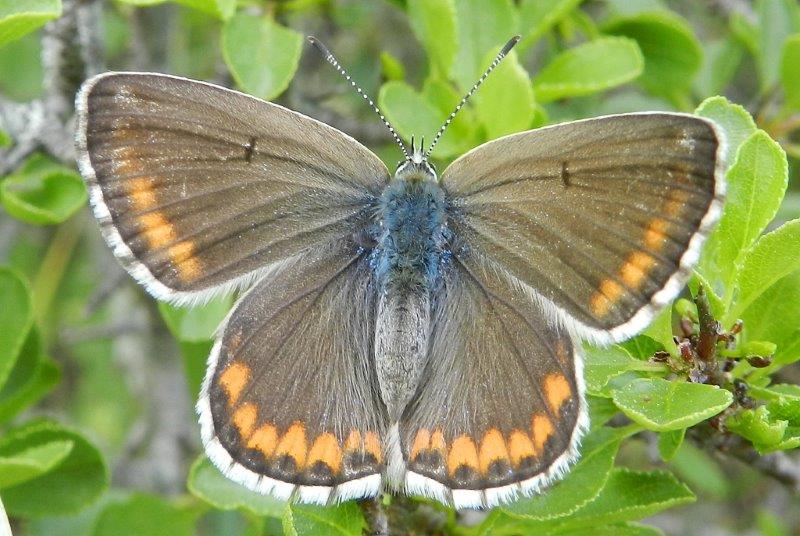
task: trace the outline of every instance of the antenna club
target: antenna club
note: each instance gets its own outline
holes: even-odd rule
[[[329,49],[320,41],[314,36],[307,36],[307,41],[325,55],[325,56],[330,55]]]
[[[516,44],[520,41],[521,37],[520,35],[516,35],[509,40],[504,46],[501,50],[500,55],[505,56],[513,49]]]

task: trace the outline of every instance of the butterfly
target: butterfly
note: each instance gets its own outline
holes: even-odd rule
[[[82,86],[76,100],[78,161],[101,232],[124,268],[157,299],[187,305],[247,287],[219,328],[197,406],[204,446],[211,461],[231,479],[255,491],[283,499],[322,504],[375,496],[385,490],[427,496],[458,508],[492,506],[535,493],[564,474],[575,460],[588,421],[580,341],[608,344],[636,335],[682,288],[723,205],[724,134],[712,121],[686,114],[654,112],[606,116],[545,127],[492,140],[458,158],[438,175],[429,154],[456,113],[517,41],[512,38],[439,131],[430,147],[406,146],[381,115],[405,155],[393,175],[376,155],[341,131],[284,107],[215,85],[162,74],[111,72],[93,77]],[[325,46],[312,39],[325,58],[368,100]]]

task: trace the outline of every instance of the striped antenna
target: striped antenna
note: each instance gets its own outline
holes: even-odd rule
[[[425,158],[427,159],[445,131],[465,104],[502,60],[520,40],[521,36],[518,35],[513,37],[506,43],[490,65],[478,80],[461,100],[437,132],[430,146],[424,154]]]
[[[379,109],[375,104],[351,78],[350,76],[333,55],[327,47],[314,36],[308,36],[307,39],[324,57],[326,61],[332,65],[340,75],[344,77],[359,94],[379,116],[381,120],[388,129],[394,139],[403,152],[406,160],[410,160],[410,156],[408,151],[398,134]]]

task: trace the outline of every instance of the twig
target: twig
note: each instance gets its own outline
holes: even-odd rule
[[[11,137],[14,143],[10,148],[0,152],[0,175],[5,175],[17,168],[22,161],[34,151],[42,149],[63,163],[74,163],[74,152],[72,116],[74,95],[81,82],[89,75],[100,71],[102,64],[102,50],[100,34],[100,3],[95,0],[62,0],[63,10],[62,16],[46,24],[42,33],[42,59],[44,70],[44,94],[41,99],[23,104],[2,100],[0,104],[0,128]]]
[[[383,505],[381,495],[372,499],[367,499],[360,502],[361,507],[368,524],[368,534],[375,536],[388,536],[389,532],[389,520]]]

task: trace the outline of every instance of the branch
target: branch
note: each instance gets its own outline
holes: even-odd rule
[[[63,0],[63,12],[61,17],[46,24],[42,32],[42,60],[44,71],[44,94],[41,99],[23,104],[0,99],[0,128],[10,136],[15,143],[11,147],[0,152],[0,175],[5,175],[16,169],[23,160],[34,151],[42,149],[61,162],[70,164],[74,162],[73,126],[72,121],[74,96],[82,81],[89,75],[101,71],[102,50],[100,32],[101,3],[95,0]]]

